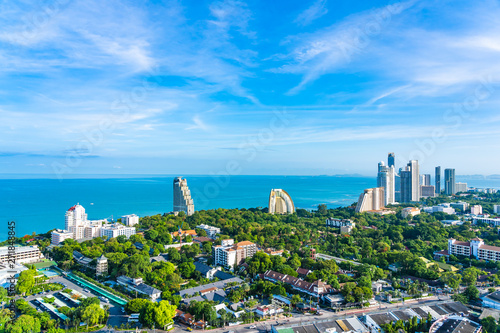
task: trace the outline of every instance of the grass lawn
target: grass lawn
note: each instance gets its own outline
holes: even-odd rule
[[[57,265],[57,263],[53,261],[47,260],[49,259],[45,259],[41,262],[35,263],[29,265],[34,265],[36,269],[42,269]]]

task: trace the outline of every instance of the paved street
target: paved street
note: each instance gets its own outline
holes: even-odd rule
[[[307,324],[314,321],[329,319],[342,319],[350,317],[354,315],[359,316],[369,313],[375,313],[399,309],[397,310],[405,309],[417,306],[430,305],[435,305],[444,302],[450,301],[450,296],[442,296],[439,300],[435,297],[431,297],[426,299],[406,301],[404,305],[400,304],[384,304],[380,307],[376,306],[370,308],[349,310],[336,313],[330,310],[323,311],[323,315],[319,316],[308,314],[304,314],[294,313],[292,318],[281,318],[277,320],[269,320],[265,322],[257,322],[253,324],[245,324],[233,326],[225,326],[227,327],[211,330],[209,332],[216,333],[222,333],[230,331],[234,331],[236,333],[260,333],[270,331],[272,325]],[[175,329],[170,332],[179,333],[184,333],[188,332],[187,327],[183,325],[175,324]],[[147,331],[151,333],[156,332],[163,332],[160,330],[143,330],[140,331]],[[257,326],[254,330],[249,328],[253,325]],[[103,330],[100,332],[111,332],[107,330]],[[133,329],[126,332],[135,332]]]

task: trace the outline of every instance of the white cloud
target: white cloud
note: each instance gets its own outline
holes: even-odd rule
[[[319,18],[328,13],[328,9],[326,8],[327,0],[317,0],[308,8],[300,14],[298,16],[294,22],[302,26],[306,26],[310,24],[315,20]]]

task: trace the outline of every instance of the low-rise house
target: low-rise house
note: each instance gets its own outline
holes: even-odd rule
[[[294,289],[308,294],[312,296],[317,297],[321,296],[321,295],[330,293],[334,290],[331,287],[320,280],[311,283],[295,277],[288,275],[279,273],[274,271],[268,270],[263,274],[263,278],[270,281],[275,282],[280,282],[285,283],[291,285]]]
[[[144,283],[143,282],[142,278],[132,278],[125,276],[119,276],[116,281],[121,285],[125,286],[129,291],[135,292],[141,294],[147,295],[150,299],[154,301],[161,297],[161,291]]]
[[[299,277],[304,278],[311,273],[313,272],[311,270],[304,268],[299,268],[301,267],[297,268],[296,272],[298,273]]]
[[[221,233],[221,229],[216,227],[210,226],[205,224],[201,224],[201,225],[196,226],[196,228],[204,230],[207,234],[207,236],[213,239],[215,239],[217,234],[219,234]]]
[[[188,298],[194,301],[193,296],[201,296],[202,295],[206,297],[214,293],[222,291],[222,293],[229,283],[235,283],[240,284],[244,281],[238,277],[235,277],[230,279],[215,282],[183,290],[179,291],[179,295],[184,299]]]
[[[500,291],[496,291],[494,292],[489,294],[483,297],[482,298],[482,303],[483,307],[489,308],[496,309],[500,310]]]
[[[284,250],[277,250],[272,248],[268,248],[262,251],[270,256],[274,256],[279,255],[277,256],[282,256]]]
[[[258,306],[254,311],[257,316],[261,318],[277,315],[283,312],[283,310],[281,307],[271,306]]]

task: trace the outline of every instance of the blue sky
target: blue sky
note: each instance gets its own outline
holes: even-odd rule
[[[98,1],[58,0],[34,5],[32,1],[5,1],[0,6],[0,173],[41,173],[63,175],[98,173],[222,174],[228,172],[243,174],[375,174],[378,161],[385,160],[389,151],[395,151],[400,166],[412,157],[420,160],[422,172],[431,172],[435,165],[457,168],[457,174],[498,174],[500,159],[498,152],[500,115],[500,1],[345,1],[337,0],[293,1]]]

